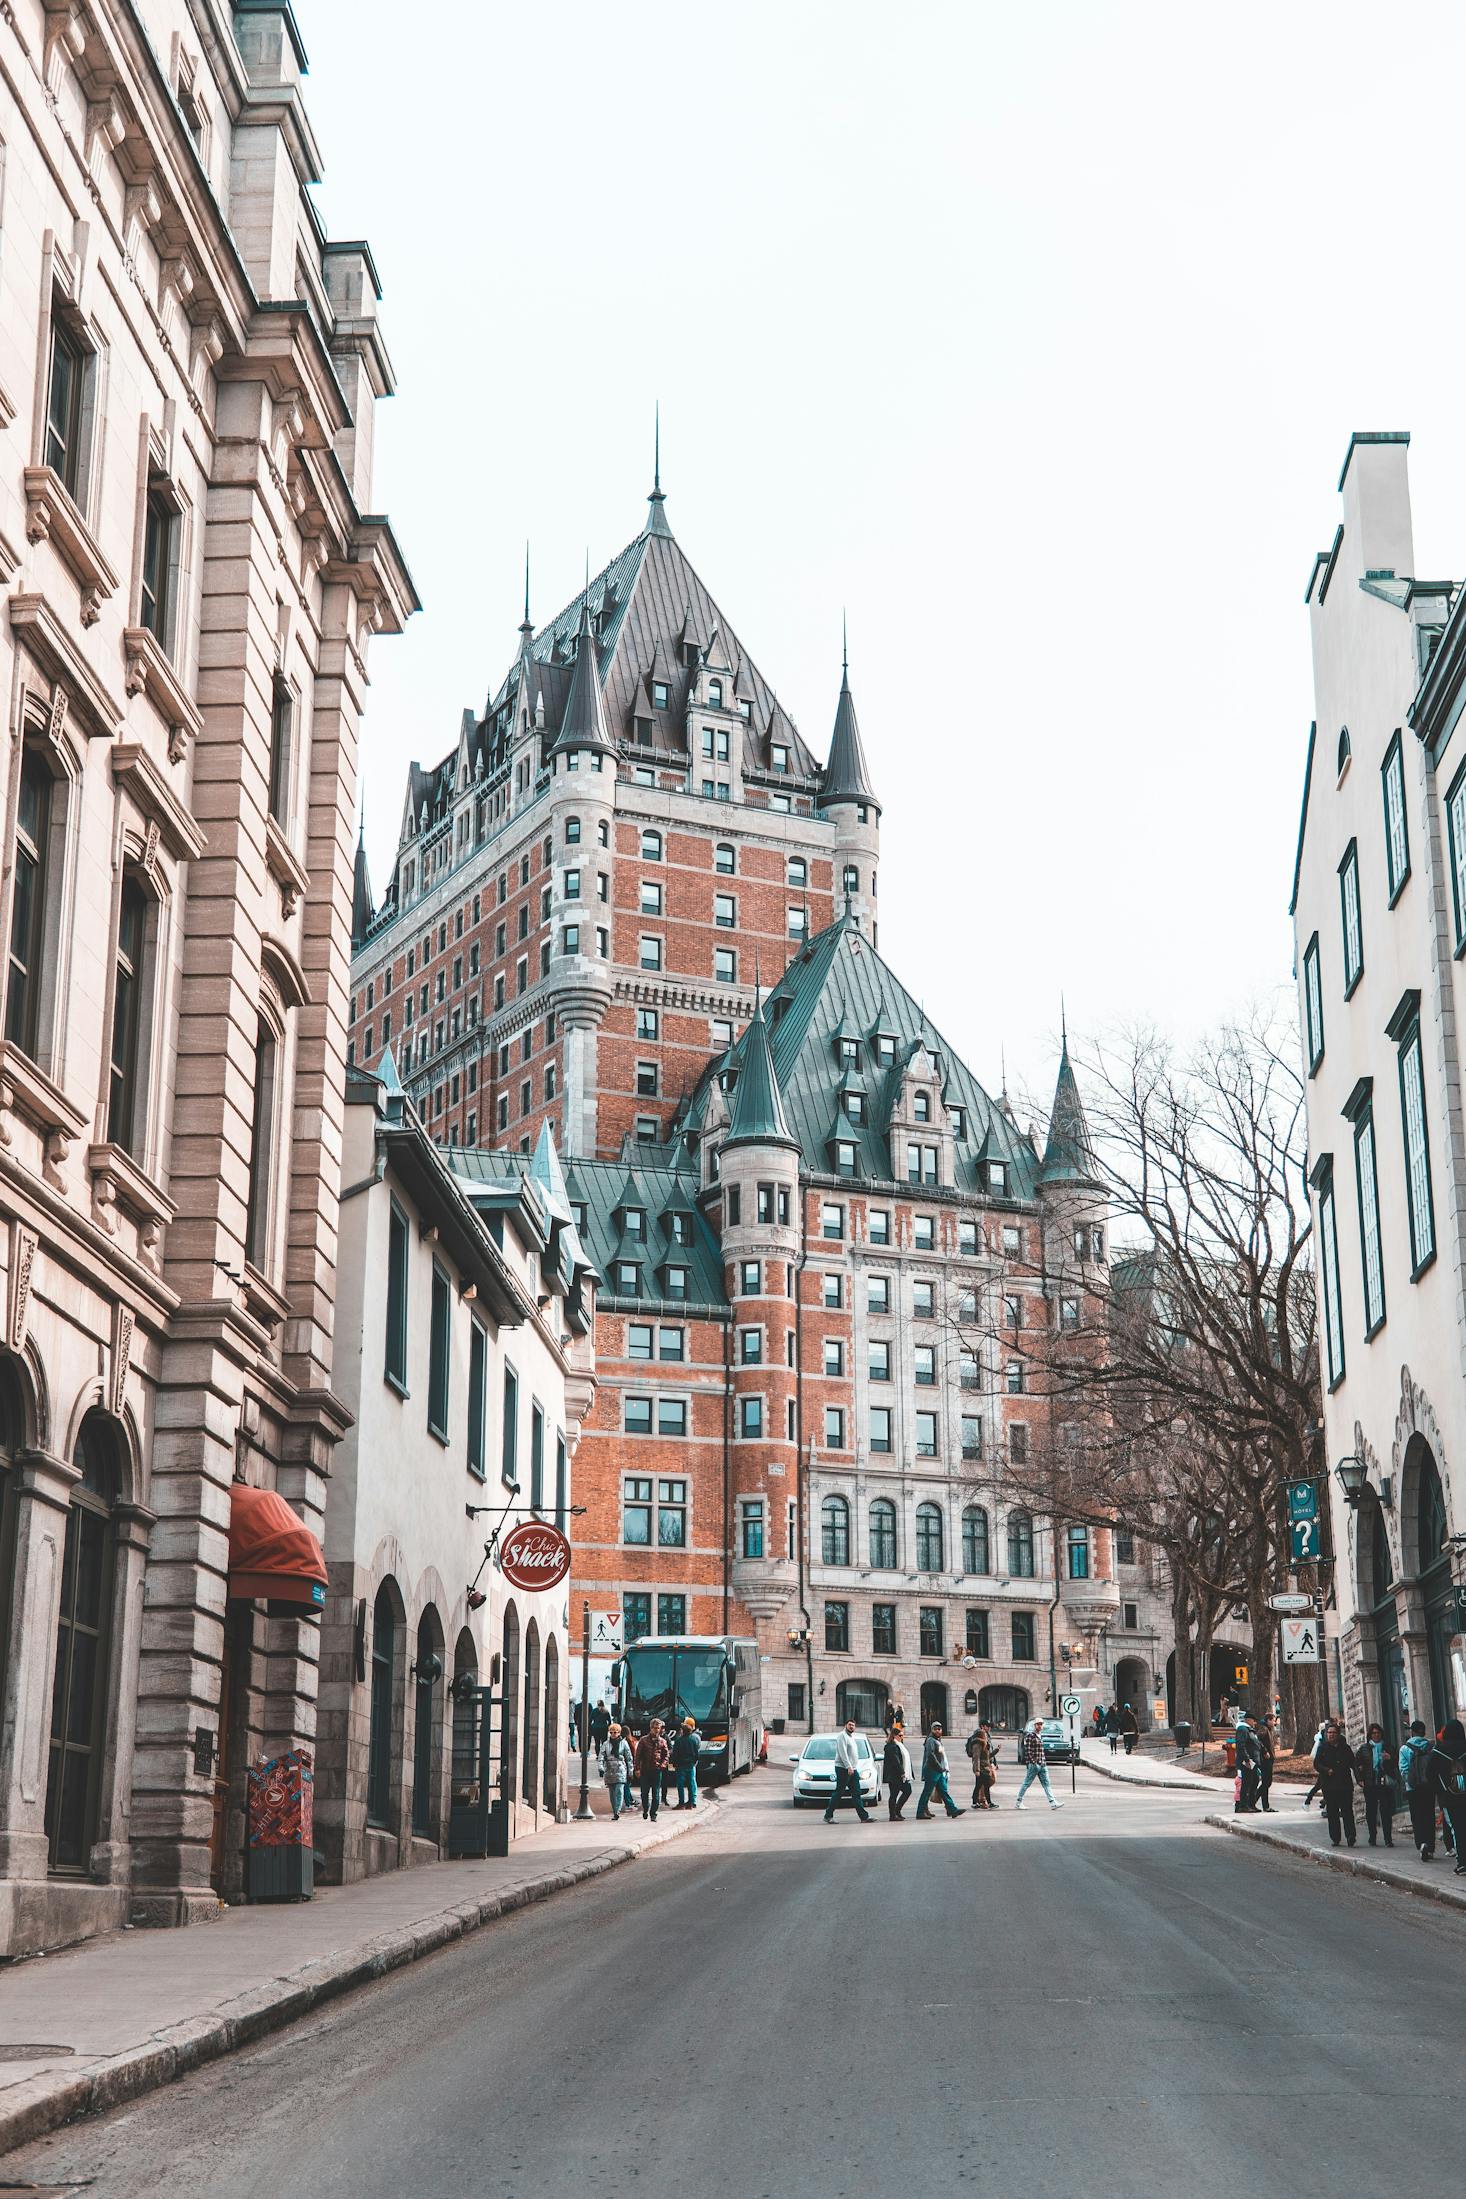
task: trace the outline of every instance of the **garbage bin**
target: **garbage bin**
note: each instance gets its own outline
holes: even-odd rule
[[[307,1751],[296,1749],[254,1764],[248,1772],[246,1875],[246,1895],[251,1900],[305,1900],[313,1898],[313,1759]]]
[[[1173,1732],[1178,1752],[1184,1752],[1190,1747],[1192,1728],[1189,1721],[1178,1721],[1173,1726]]]
[[[1234,1740],[1230,1738],[1224,1742],[1225,1764],[1228,1773],[1234,1773],[1237,1767],[1236,1762],[1236,1745]]]

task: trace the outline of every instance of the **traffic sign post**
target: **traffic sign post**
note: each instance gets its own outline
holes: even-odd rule
[[[1077,1792],[1077,1762],[1079,1735],[1079,1721],[1083,1708],[1081,1696],[1071,1693],[1061,1696],[1059,1706],[1069,1725],[1071,1776],[1071,1793]]]
[[[1281,1621],[1282,1656],[1284,1665],[1322,1662],[1322,1629],[1315,1617],[1302,1619],[1285,1619]]]
[[[1282,1614],[1297,1614],[1307,1612],[1314,1608],[1314,1597],[1310,1594],[1302,1592],[1279,1592],[1269,1597],[1269,1607],[1275,1612]]]
[[[1290,1520],[1293,1565],[1295,1570],[1302,1565],[1315,1563],[1319,1554],[1319,1533],[1317,1516]]]

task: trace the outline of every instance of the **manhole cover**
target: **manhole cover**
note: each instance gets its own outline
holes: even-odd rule
[[[47,2059],[74,2055],[75,2049],[68,2045],[32,2042],[14,2043],[0,2041],[0,2062],[8,2062]],[[28,2188],[0,2185],[0,2191]]]

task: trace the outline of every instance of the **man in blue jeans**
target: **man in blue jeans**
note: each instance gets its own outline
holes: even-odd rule
[[[1035,1717],[1024,1730],[1019,1739],[1019,1759],[1024,1766],[1024,1775],[1014,1805],[1015,1809],[1022,1809],[1029,1786],[1036,1780],[1040,1783],[1052,1809],[1057,1810],[1063,1807],[1053,1795],[1043,1748],[1042,1721]]]
[[[677,1809],[697,1808],[697,1772],[700,1750],[700,1733],[692,1717],[686,1716],[672,1743],[671,1760],[677,1781],[678,1796]]]
[[[861,1822],[867,1824],[871,1821],[862,1796],[860,1773],[862,1758],[856,1743],[857,1728],[854,1719],[848,1719],[835,1741],[835,1788],[825,1813],[825,1823],[832,1823],[835,1809],[847,1793],[851,1796]]]
[[[948,1783],[949,1764],[943,1740],[943,1728],[940,1722],[933,1722],[927,1736],[922,1759],[922,1787],[915,1816],[919,1819],[929,1819],[931,1815],[929,1806],[934,1794],[939,1795],[945,1806],[948,1817],[952,1819],[964,1812],[953,1802]]]

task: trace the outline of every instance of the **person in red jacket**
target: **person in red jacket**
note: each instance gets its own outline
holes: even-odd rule
[[[666,1772],[670,1760],[670,1752],[664,1734],[662,1720],[652,1717],[646,1732],[637,1743],[634,1763],[641,1799],[643,1817],[656,1821]]]

